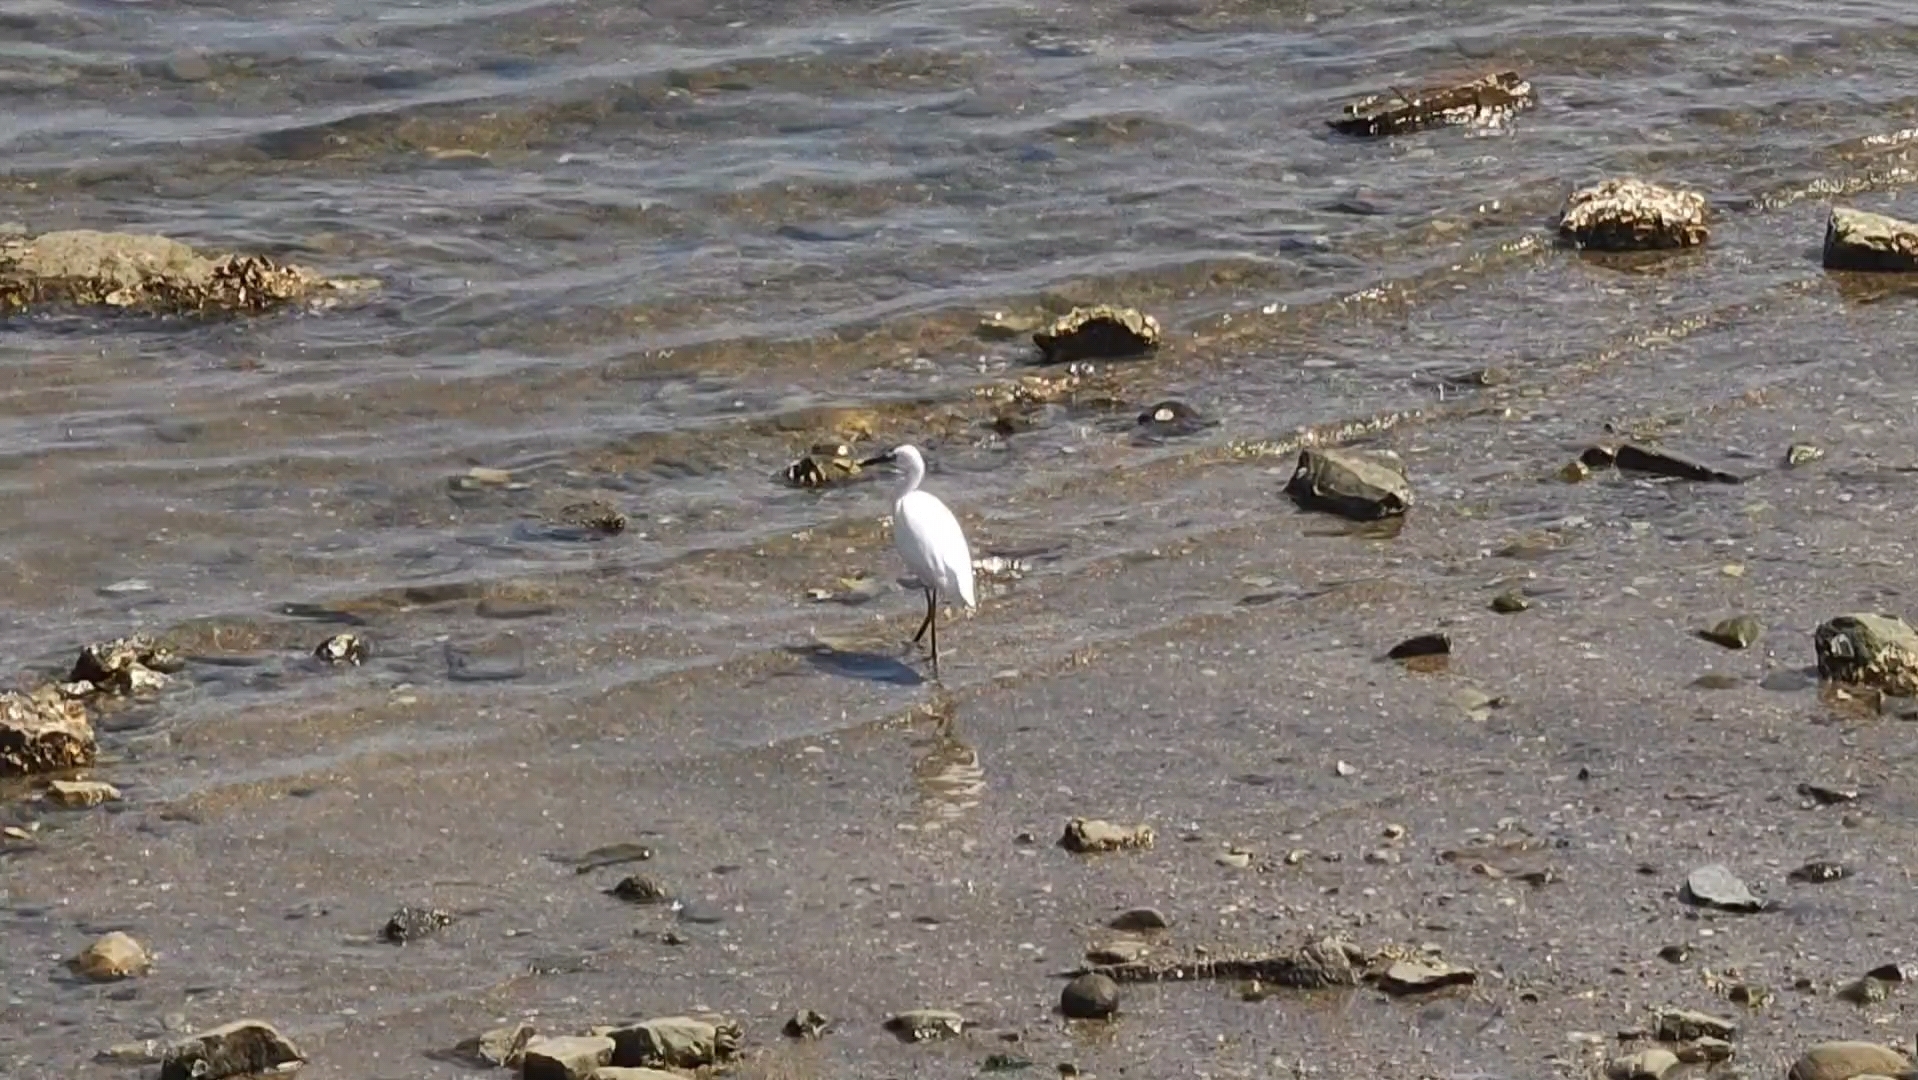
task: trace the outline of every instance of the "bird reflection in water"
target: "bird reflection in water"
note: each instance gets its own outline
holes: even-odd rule
[[[987,784],[977,751],[960,739],[950,705],[936,705],[929,709],[933,723],[926,737],[914,745],[920,752],[913,762],[912,773],[919,795],[917,802],[922,818],[919,827],[922,832],[934,832],[956,823],[970,810],[978,805]]]

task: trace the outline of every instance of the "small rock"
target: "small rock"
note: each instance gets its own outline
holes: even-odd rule
[[[213,77],[212,65],[205,56],[193,51],[183,51],[174,54],[165,61],[162,68],[167,78],[178,82],[187,83],[205,82]]]
[[[721,1018],[673,1016],[651,1019],[641,1023],[595,1030],[610,1037],[617,1044],[610,1063],[621,1067],[699,1068],[725,1062],[737,1054],[743,1032],[737,1023]]]
[[[98,982],[115,981],[145,974],[151,967],[150,956],[138,941],[124,932],[116,931],[105,934],[68,961],[68,965],[73,972],[83,978]]]
[[[1840,988],[1835,994],[1841,999],[1860,1006],[1881,1003],[1889,997],[1889,987],[1885,982],[1866,976],[1855,980]]]
[[[1659,957],[1669,963],[1678,964],[1686,962],[1692,954],[1691,946],[1680,943],[1663,946],[1659,951]]]
[[[159,689],[169,683],[167,676],[185,669],[184,661],[169,648],[143,635],[135,636],[84,646],[68,677],[70,682],[89,682],[101,693],[130,694]]]
[[[0,690],[0,777],[89,766],[94,760],[96,745],[94,732],[83,704],[63,698],[55,688],[41,687],[30,694]]]
[[[1692,481],[1740,484],[1744,479],[1733,473],[1663,448],[1624,443],[1616,446],[1590,446],[1581,456],[1581,461],[1593,468],[1613,468]]]
[[[1785,464],[1787,468],[1795,468],[1818,461],[1826,456],[1826,452],[1821,448],[1811,444],[1801,443],[1796,443],[1789,446],[1785,455]]]
[[[1157,320],[1134,309],[1107,305],[1097,305],[1089,308],[1076,308],[1034,333],[1033,340],[1047,363],[1062,363],[1080,359],[1123,358],[1141,355],[1157,349],[1161,343],[1162,333]]]
[[[1837,616],[1819,625],[1814,634],[1820,676],[1834,681],[1874,687],[1894,695],[1911,696],[1918,693],[1918,633],[1902,619],[1895,616],[1864,613]]]
[[[685,1080],[684,1074],[652,1068],[611,1066],[599,1066],[590,1075],[589,1080]]]
[[[1558,229],[1561,239],[1582,249],[1628,251],[1691,247],[1704,243],[1709,235],[1706,200],[1699,193],[1668,188],[1632,178],[1621,178],[1573,192],[1562,211]]]
[[[1442,633],[1430,633],[1409,638],[1392,647],[1386,655],[1389,660],[1407,660],[1425,657],[1450,655],[1451,643],[1449,635]]]
[[[1137,422],[1147,435],[1162,438],[1178,437],[1195,434],[1213,425],[1189,404],[1173,400],[1165,400],[1150,406],[1139,414]]]
[[[474,466],[468,470],[464,478],[474,486],[504,486],[512,483],[513,475],[511,470],[479,466]]]
[[[850,444],[818,444],[811,451],[786,467],[782,474],[788,484],[803,488],[816,488],[833,484],[859,475],[863,472],[857,456]]]
[[[1474,970],[1439,961],[1418,962],[1401,960],[1393,963],[1378,977],[1377,984],[1380,989],[1395,995],[1422,993],[1456,985],[1469,985],[1476,982],[1477,974]]]
[[[1335,774],[1340,777],[1344,778],[1348,778],[1356,775],[1358,771],[1356,767],[1341,759],[1335,763]]]
[[[1841,788],[1806,782],[1799,784],[1796,789],[1797,793],[1811,799],[1822,807],[1853,802],[1859,799],[1861,793],[1856,788]]]
[[[1253,856],[1251,852],[1233,845],[1214,858],[1215,863],[1221,866],[1234,869],[1243,869],[1250,866]]]
[[[1705,1036],[1677,1045],[1676,1050],[1677,1056],[1680,1061],[1688,1064],[1729,1061],[1735,1049],[1730,1042],[1720,1038]]]
[[[1764,910],[1765,904],[1751,893],[1746,885],[1722,864],[1711,864],[1693,870],[1688,876],[1682,891],[1685,900],[1696,905],[1713,907],[1729,911],[1750,913]]]
[[[1591,475],[1591,469],[1582,460],[1574,460],[1561,467],[1555,474],[1558,479],[1567,484],[1574,484],[1589,479]]]
[[[1516,591],[1508,591],[1496,595],[1489,605],[1494,612],[1502,614],[1519,613],[1528,610],[1531,605],[1531,601],[1520,593]]]
[[[1166,916],[1156,908],[1142,907],[1122,912],[1109,921],[1108,926],[1116,930],[1132,932],[1167,929],[1170,924]]]
[[[1789,872],[1788,879],[1801,884],[1819,884],[1833,882],[1849,876],[1850,871],[1840,864],[1828,861],[1810,861]]]
[[[915,1009],[896,1014],[885,1021],[884,1027],[906,1042],[920,1042],[951,1037],[962,1034],[968,1024],[959,1013],[946,1010],[932,1009]]]
[[[1804,1052],[1790,1068],[1787,1080],[1851,1080],[1863,1076],[1895,1077],[1911,1069],[1911,1061],[1905,1054],[1883,1045],[1859,1041],[1834,1041],[1815,1045]]]
[[[509,1026],[491,1029],[462,1043],[459,1048],[478,1063],[495,1067],[519,1068],[522,1052],[536,1034],[535,1026],[526,1022],[520,1022]]]
[[[1149,954],[1149,949],[1144,942],[1131,939],[1117,939],[1096,945],[1088,949],[1085,955],[1089,963],[1100,965],[1112,965],[1134,963]]]
[[[1154,832],[1149,825],[1122,826],[1098,819],[1072,818],[1067,824],[1059,844],[1072,852],[1083,853],[1106,852],[1129,848],[1148,849],[1154,845]]]
[[[368,657],[368,650],[363,640],[356,635],[344,632],[328,637],[315,648],[313,655],[325,663],[338,665],[343,664],[359,665]]]
[[[205,1031],[173,1045],[165,1051],[159,1075],[160,1080],[223,1080],[228,1077],[296,1069],[308,1059],[296,1046],[272,1025],[256,1020],[239,1020]]]
[[[1388,450],[1370,451],[1308,448],[1300,451],[1295,470],[1285,490],[1303,509],[1328,511],[1354,520],[1375,520],[1404,514],[1414,503],[1414,492],[1399,454]]]
[[[536,1037],[523,1048],[520,1067],[523,1080],[589,1080],[596,1069],[610,1063],[614,1052],[614,1040],[603,1036]]]
[[[565,505],[555,513],[556,519],[564,525],[591,533],[606,535],[615,535],[623,532],[628,526],[628,517],[611,504],[599,499]]]
[[[1859,271],[1910,271],[1918,268],[1918,225],[1891,216],[1834,206],[1830,212],[1823,250],[1823,264],[1827,269]]]
[[[148,1039],[138,1042],[115,1044],[97,1052],[94,1059],[100,1062],[130,1067],[162,1064],[166,1048],[158,1039]]]
[[[665,887],[652,878],[639,875],[632,875],[623,878],[608,891],[609,895],[631,903],[647,905],[671,902],[672,897]]]
[[[1514,70],[1494,73],[1465,82],[1371,95],[1344,106],[1340,117],[1327,121],[1333,129],[1347,135],[1374,137],[1403,134],[1438,126],[1472,124],[1488,126],[1502,123],[1518,112],[1535,104],[1536,98],[1531,84]]]
[[[1918,970],[1914,965],[1903,962],[1893,962],[1876,967],[1867,973],[1868,977],[1891,983],[1912,982],[1918,975]]]
[[[95,807],[111,801],[119,801],[123,794],[113,785],[96,781],[64,781],[56,780],[49,783],[46,796],[49,801],[60,807],[71,809],[79,809]]]
[[[1656,1039],[1667,1042],[1683,1042],[1706,1036],[1725,1039],[1734,1038],[1737,1028],[1737,1024],[1701,1012],[1679,1009],[1664,1009],[1657,1014]]]
[[[798,1039],[819,1039],[830,1025],[830,1019],[824,1015],[811,1009],[802,1009],[795,1012],[787,1021],[783,1030],[787,1037]]]
[[[1606,1072],[1610,1080],[1663,1080],[1664,1075],[1679,1064],[1678,1056],[1665,1048],[1651,1048],[1629,1055],[1614,1058],[1607,1066]]]
[[[1729,649],[1745,649],[1758,640],[1763,631],[1763,624],[1751,615],[1739,615],[1722,620],[1709,629],[1699,632],[1700,637]]]
[[[1066,1016],[1073,1019],[1104,1020],[1115,1014],[1119,1007],[1119,988],[1117,983],[1108,976],[1097,973],[1089,973],[1073,978],[1061,992],[1060,1010]]]
[[[407,906],[401,906],[391,915],[382,928],[381,937],[386,941],[397,944],[402,944],[428,936],[456,921],[454,916],[442,910]]]

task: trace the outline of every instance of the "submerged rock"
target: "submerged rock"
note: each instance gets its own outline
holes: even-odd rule
[[[1897,616],[1862,613],[1837,616],[1817,626],[1814,640],[1820,677],[1834,681],[1869,686],[1900,697],[1918,694],[1918,632]]]
[[[1581,455],[1581,462],[1593,468],[1614,468],[1688,480],[1734,484],[1743,483],[1742,477],[1681,454],[1660,448],[1625,443],[1617,446],[1592,446]]]
[[[1309,448],[1300,451],[1295,470],[1285,490],[1301,507],[1335,513],[1356,520],[1372,520],[1404,514],[1414,501],[1414,493],[1402,460],[1396,452]]]
[[[0,691],[0,777],[74,768],[92,764],[96,750],[95,734],[83,705],[62,697],[54,687],[39,687],[30,694],[13,691]]]
[[[143,946],[135,939],[124,932],[116,931],[104,935],[68,961],[69,968],[79,977],[98,982],[115,981],[145,974],[151,968],[151,958]]]
[[[1191,435],[1210,427],[1214,422],[1206,419],[1194,408],[1186,403],[1168,399],[1149,406],[1138,415],[1137,422],[1145,435],[1157,438],[1170,438]]]
[[[1506,71],[1487,75],[1467,82],[1425,87],[1408,93],[1398,91],[1368,96],[1343,107],[1342,115],[1327,122],[1330,127],[1345,134],[1372,137],[1401,134],[1438,126],[1473,124],[1493,125],[1502,123],[1521,110],[1535,104],[1536,98],[1531,84],[1516,72]]]
[[[1850,1080],[1863,1076],[1896,1077],[1912,1069],[1911,1061],[1905,1054],[1884,1045],[1860,1041],[1833,1041],[1815,1045],[1807,1050],[1794,1062],[1788,1073],[1788,1080]]]
[[[1418,635],[1404,640],[1393,646],[1386,654],[1388,659],[1397,660],[1409,660],[1432,657],[1448,656],[1451,651],[1451,640],[1448,634],[1440,632]]]
[[[1739,615],[1722,620],[1709,629],[1698,632],[1700,637],[1729,649],[1745,649],[1757,641],[1763,632],[1763,624],[1752,615]]]
[[[1059,844],[1072,852],[1083,853],[1106,852],[1130,848],[1146,849],[1152,847],[1155,833],[1149,825],[1122,826],[1098,819],[1073,818],[1067,824]]]
[[[602,535],[616,535],[623,532],[628,526],[628,520],[625,514],[609,503],[602,500],[591,500],[566,505],[558,510],[555,516],[560,525]]]
[[[603,1036],[537,1037],[525,1046],[521,1055],[521,1075],[524,1080],[587,1080],[597,1068],[609,1064],[614,1052],[614,1040]]]
[[[1885,215],[1841,207],[1833,207],[1830,214],[1823,250],[1823,265],[1828,269],[1862,271],[1910,271],[1918,268],[1918,224]]]
[[[1764,902],[1750,892],[1746,884],[1722,864],[1710,864],[1693,870],[1687,877],[1682,892],[1684,899],[1695,905],[1713,907],[1724,910],[1750,913],[1764,910]]]
[[[949,1010],[933,1009],[914,1009],[896,1014],[885,1021],[884,1027],[906,1042],[920,1042],[957,1036],[963,1033],[968,1024],[961,1014]]]
[[[369,280],[329,280],[309,270],[256,255],[205,255],[180,242],[162,236],[81,230],[0,239],[0,313],[50,306],[112,307],[164,314],[223,312],[259,312],[296,300],[328,301],[373,287]]]
[[[442,910],[403,905],[392,914],[383,926],[381,932],[382,939],[391,943],[402,944],[429,936],[456,921],[454,916]]]
[[[596,1029],[616,1044],[609,1064],[624,1067],[696,1068],[722,1063],[734,1057],[738,1052],[743,1033],[738,1023],[720,1018],[705,1019],[685,1016],[675,1016],[647,1020],[638,1024]]]
[[[1118,984],[1108,976],[1098,973],[1088,973],[1077,976],[1066,985],[1061,993],[1060,1010],[1067,1018],[1106,1020],[1118,1012],[1120,993]]]
[[[295,1069],[306,1061],[305,1055],[285,1036],[270,1024],[256,1020],[239,1020],[195,1035],[172,1046],[164,1053],[159,1080],[223,1080],[228,1077]]]
[[[97,781],[68,781],[54,780],[48,784],[46,799],[58,806],[69,809],[82,809],[95,807],[108,802],[119,801],[123,794],[113,785]]]
[[[1672,189],[1631,178],[1613,179],[1572,193],[1562,212],[1558,227],[1561,239],[1583,249],[1615,251],[1650,250],[1689,247],[1704,243],[1708,237],[1707,208],[1704,197],[1695,192]]]
[[[1061,363],[1080,359],[1123,358],[1139,356],[1157,349],[1162,342],[1162,331],[1156,319],[1135,309],[1103,304],[1090,307],[1076,308],[1034,333],[1033,340],[1047,363]]]

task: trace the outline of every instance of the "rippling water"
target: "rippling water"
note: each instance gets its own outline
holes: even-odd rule
[[[1131,3],[84,3],[0,1],[0,223],[160,232],[208,249],[258,251],[385,285],[374,299],[332,311],[201,322],[42,312],[0,326],[0,653],[24,665],[56,664],[80,641],[149,628],[222,659],[151,723],[207,753],[197,769],[149,752],[143,780],[170,797],[501,736],[502,716],[558,725],[585,701],[691,700],[792,665],[822,640],[808,706],[689,720],[654,735],[668,755],[826,730],[915,693],[861,651],[879,607],[806,601],[859,575],[891,585],[879,487],[791,491],[777,471],[819,440],[921,441],[982,552],[1026,553],[1030,594],[1241,525],[1255,478],[1215,468],[1237,443],[1439,403],[1441,377],[1495,363],[1551,395],[1621,353],[1704,332],[1719,342],[1587,397],[1588,412],[1641,416],[1709,407],[1824,368],[1835,300],[1814,256],[1831,196],[1896,210],[1918,121],[1918,15],[1903,1],[1620,3],[1148,0]],[[979,337],[979,315],[1108,300],[1154,311],[1169,331],[1160,355],[1099,371],[1083,395],[1008,423],[989,392],[1037,369],[1029,343]],[[1570,187],[1623,172],[1698,188],[1714,200],[1715,238],[1706,252],[1627,266],[1585,260],[1539,242]],[[1333,135],[1322,122],[1358,94],[1502,67],[1527,74],[1540,103],[1508,125],[1365,142]],[[1029,608],[992,632],[1054,657],[1127,633],[1115,598],[1074,610]],[[374,639],[373,690],[320,681],[303,653],[344,623]],[[633,519],[626,535],[597,542],[556,539],[538,523],[586,497],[612,501]],[[457,709],[369,730],[343,702],[447,686]],[[1189,401],[1219,424],[1169,442],[1136,437],[1137,408],[1169,396]],[[948,636],[961,683],[994,674],[967,664],[962,629]],[[1553,512],[1544,496],[1519,495],[1514,527]],[[468,653],[514,677],[461,683]],[[1470,480],[1426,463],[1434,499]],[[512,484],[465,482],[473,466],[512,471]],[[1168,604],[1189,598],[1176,572],[1157,580]]]

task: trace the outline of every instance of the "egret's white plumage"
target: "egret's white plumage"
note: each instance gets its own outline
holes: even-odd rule
[[[895,495],[893,514],[894,543],[903,561],[924,587],[927,597],[927,615],[912,640],[916,643],[931,630],[931,663],[935,679],[938,671],[936,612],[940,592],[958,596],[969,610],[976,607],[973,565],[966,536],[954,515],[939,498],[920,488],[926,474],[925,459],[918,448],[906,443],[866,464],[895,463],[903,474]]]

